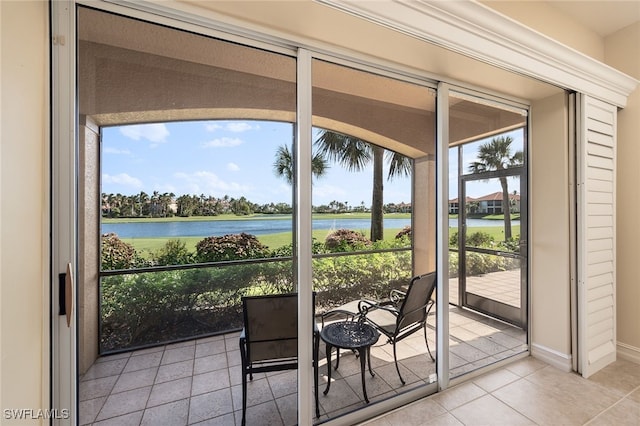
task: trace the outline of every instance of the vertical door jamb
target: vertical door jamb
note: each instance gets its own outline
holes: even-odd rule
[[[304,49],[299,49],[297,59],[297,100],[296,135],[294,147],[295,169],[295,187],[296,241],[298,308],[298,424],[313,424],[314,411],[311,404],[312,374],[312,341],[313,337],[310,332],[313,328],[312,283],[312,188],[311,166],[312,152],[312,101],[311,97],[312,77],[312,65],[310,52]]]
[[[441,82],[438,85],[436,103],[436,166],[437,170],[436,185],[436,223],[437,227],[436,244],[437,285],[436,296],[436,325],[437,357],[436,368],[438,380],[438,390],[445,390],[449,385],[449,289],[448,210],[448,193],[449,189],[448,180],[449,169],[448,165],[449,157],[448,147],[449,143],[449,85]]]
[[[52,49],[51,56],[52,92],[51,187],[51,286],[51,403],[52,409],[69,410],[68,418],[54,418],[54,424],[69,425],[77,423],[77,378],[76,355],[77,336],[76,293],[74,287],[71,296],[72,306],[65,306],[65,310],[71,310],[70,322],[68,326],[66,316],[60,314],[59,302],[61,295],[60,274],[67,273],[67,264],[71,273],[76,277],[77,265],[77,141],[76,86],[76,10],[74,1],[53,1],[51,5],[51,35]]]

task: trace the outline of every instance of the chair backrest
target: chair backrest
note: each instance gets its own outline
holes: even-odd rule
[[[247,342],[247,353],[249,362],[256,362],[297,357],[298,304],[296,292],[290,294],[242,297],[244,317],[245,338]]]
[[[427,303],[431,298],[435,289],[436,283],[436,272],[426,273],[412,278],[405,296],[399,310],[397,329],[398,331],[412,324],[425,322],[427,313],[426,308]]]

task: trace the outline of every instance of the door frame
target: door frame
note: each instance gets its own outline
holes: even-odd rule
[[[463,307],[469,308],[527,330],[528,295],[528,258],[526,245],[528,228],[527,223],[527,182],[526,177],[527,173],[525,161],[523,166],[474,174],[459,175],[458,186],[459,191],[458,198],[459,202],[458,219],[458,242],[459,268],[458,281],[459,289],[458,304]],[[520,180],[520,237],[519,252],[507,252],[499,250],[471,248],[466,245],[467,234],[466,229],[467,212],[466,205],[466,183],[504,177],[508,177],[518,176]],[[510,258],[520,259],[520,309],[501,302],[468,292],[466,285],[466,255],[468,251]],[[462,161],[461,154],[458,162]],[[502,207],[504,212],[504,201]]]
[[[51,12],[51,57],[52,65],[51,82],[52,86],[51,113],[51,230],[51,298],[50,302],[51,322],[50,357],[51,372],[50,391],[51,407],[60,411],[68,410],[69,415],[53,419],[53,423],[59,425],[71,425],[76,423],[77,403],[77,309],[76,289],[71,278],[77,276],[77,255],[78,251],[77,234],[77,179],[78,141],[77,137],[76,38],[75,4],[71,2],[56,2],[50,2]]]

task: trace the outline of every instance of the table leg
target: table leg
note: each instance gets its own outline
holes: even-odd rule
[[[366,390],[365,377],[366,361],[367,359],[366,348],[361,348],[357,351],[359,351],[361,368],[361,378],[364,398],[367,404],[369,401]]]
[[[371,349],[369,346],[367,349],[367,355],[369,367],[369,370],[372,377],[375,377],[375,375],[373,371],[372,370],[371,362],[370,357]]]
[[[331,345],[327,343],[326,346],[327,371],[328,380],[327,381],[327,385],[323,393],[326,396],[330,388],[331,380],[331,350],[332,346]]]

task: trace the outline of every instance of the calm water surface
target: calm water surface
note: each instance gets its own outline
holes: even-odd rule
[[[293,223],[289,216],[285,219],[228,220],[194,221],[103,223],[101,227],[101,233],[115,233],[121,238],[190,237],[220,236],[230,234],[246,233],[256,235],[261,235],[286,232],[291,232]],[[337,219],[313,219],[313,230],[324,230],[347,229],[368,231],[370,227],[370,219],[358,219],[341,218]],[[411,219],[386,218],[384,222],[384,229],[400,229],[411,224]],[[471,227],[482,226],[503,226],[503,222],[495,220],[469,219],[467,225]],[[457,219],[449,219],[449,227],[457,227]],[[519,221],[512,221],[513,225],[519,225]]]

